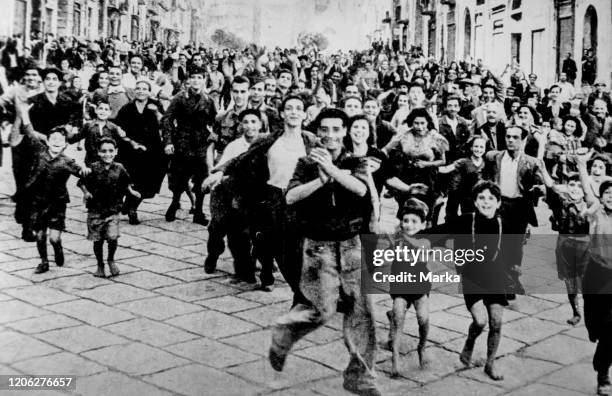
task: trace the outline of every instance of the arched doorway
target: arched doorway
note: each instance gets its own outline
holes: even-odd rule
[[[469,10],[466,8],[465,12],[464,31],[464,56],[463,54],[464,60],[466,59],[470,56],[471,52],[471,18]]]
[[[583,34],[583,52],[582,75],[582,81],[590,85],[594,84],[594,83],[597,78],[597,53],[598,37],[597,33],[598,27],[598,19],[596,11],[593,6],[589,6],[586,11],[584,19]]]

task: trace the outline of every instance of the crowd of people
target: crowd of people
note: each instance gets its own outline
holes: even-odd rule
[[[527,78],[516,60],[497,76],[480,60],[441,64],[415,48],[407,53],[383,49],[322,54],[314,49],[208,49],[192,45],[172,49],[117,40],[84,43],[61,38],[14,50],[15,39],[4,45],[0,110],[6,131],[4,145],[10,146],[15,186],[15,220],[23,226],[22,239],[36,243],[42,260],[35,273],[49,272],[47,238],[53,249],[56,266],[65,265],[60,233],[64,232],[69,176],[77,177],[88,210],[87,228],[97,262],[96,277],[117,276],[121,273],[114,261],[122,213],[132,225],[139,224],[138,204],[157,195],[167,174],[172,199],[164,218],[174,222],[184,192],[189,198],[194,222],[208,227],[207,254],[203,261],[204,272],[214,273],[226,240],[233,258],[235,283],[257,284],[263,292],[271,290],[280,272],[294,293],[292,308],[273,325],[269,361],[280,372],[294,343],[329,320],[336,311],[344,313],[344,337],[351,359],[344,373],[344,388],[357,394],[379,395],[375,377],[376,336],[370,296],[361,289],[363,234],[381,233],[381,200],[396,200],[399,224],[392,242],[414,247],[420,234],[472,235],[462,244],[487,250],[484,263],[463,266],[464,279],[479,280],[477,289],[462,285],[466,305],[473,319],[460,359],[469,367],[475,340],[489,323],[485,373],[494,380],[504,380],[494,363],[500,341],[504,306],[525,292],[520,279],[524,242],[530,226],[537,226],[535,207],[543,199],[551,210],[551,230],[559,233],[556,257],[559,278],[565,282],[572,315],[568,323],[576,326],[584,314],[590,340],[598,343],[593,362],[599,394],[610,394],[609,368],[612,363],[612,262],[605,236],[612,233],[612,178],[607,175],[612,157],[612,101],[605,83],[598,81],[581,92],[565,70],[553,85],[542,88],[533,72]],[[428,307],[431,285],[426,284],[415,294],[392,289],[389,347],[393,350],[393,375],[398,373],[399,343],[407,308],[414,304],[420,329],[419,356],[422,366],[427,367]],[[86,152],[82,163],[63,152],[69,143]],[[210,194],[210,217],[204,213],[205,196]],[[580,310],[578,294],[584,293],[584,311]],[[428,262],[415,267],[426,270]]]

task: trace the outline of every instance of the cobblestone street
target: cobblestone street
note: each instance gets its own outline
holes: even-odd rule
[[[232,261],[226,251],[215,274],[207,275],[202,268],[207,229],[192,223],[183,209],[177,221],[168,224],[162,217],[170,201],[167,190],[140,206],[141,225],[130,227],[124,219],[116,259],[122,275],[106,280],[91,276],[96,267],[91,244],[86,238],[85,210],[74,179],[69,180],[72,201],[67,212],[67,231],[63,236],[67,264],[62,269],[52,264],[50,271],[39,276],[32,273],[39,262],[35,244],[19,240],[21,230],[12,217],[14,206],[8,197],[13,191],[11,172],[5,164],[0,173],[0,191],[5,194],[0,203],[0,374],[77,375],[76,393],[86,395],[280,395],[343,395],[341,372],[349,361],[342,337],[342,319],[340,315],[297,345],[281,374],[272,370],[267,359],[271,323],[290,308],[291,290],[279,281],[272,292],[253,291],[243,284],[231,284]],[[574,328],[565,323],[571,312],[566,295],[521,296],[504,314],[503,336],[497,365],[506,380],[494,383],[479,369],[462,369],[458,356],[471,321],[462,297],[431,293],[431,323],[429,351],[434,365],[426,370],[419,369],[416,351],[419,330],[412,310],[406,320],[400,380],[389,379],[391,353],[380,346],[378,353],[378,380],[382,394],[461,395],[571,395],[594,394],[596,381],[591,362],[594,349],[582,324]],[[527,245],[523,279],[528,280],[535,271],[534,266],[545,265],[555,257],[550,250]],[[379,346],[387,340],[388,323],[385,313],[392,303],[388,295],[376,295],[375,301]],[[485,334],[479,338],[475,354],[485,357]],[[549,218],[540,208],[540,220]]]

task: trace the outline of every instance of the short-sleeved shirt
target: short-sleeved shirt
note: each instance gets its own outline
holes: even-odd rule
[[[371,208],[371,202],[368,193],[363,197],[358,196],[334,181],[324,185],[312,194],[304,199],[293,204],[301,230],[304,236],[313,240],[337,241],[350,239],[359,233],[363,228],[363,224],[369,221],[366,208]],[[299,158],[293,177],[288,186],[288,190],[307,183],[319,177],[318,165],[308,157]],[[367,177],[365,159],[353,157],[342,154],[333,162],[339,169],[346,170],[356,177],[366,185]]]
[[[43,144],[34,144],[37,150],[33,168],[26,186],[28,193],[33,200],[45,200],[55,202],[61,202],[65,203],[69,202],[69,195],[66,186],[69,177],[72,175],[79,176],[81,169],[75,160],[61,153],[53,158]]]
[[[91,166],[91,173],[79,181],[79,185],[85,185],[88,191],[92,194],[92,198],[88,201],[87,206],[89,212],[98,214],[104,216],[108,216],[119,213],[123,204],[123,199],[126,193],[128,187],[131,183],[130,176],[123,166],[119,163],[113,162],[107,169],[107,165],[101,161],[96,161]]]

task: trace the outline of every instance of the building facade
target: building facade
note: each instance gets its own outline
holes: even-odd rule
[[[192,40],[197,31],[192,28],[192,23],[200,20],[193,17],[194,11],[202,9],[200,0],[1,0],[7,3],[7,18],[0,18],[0,37],[20,35],[29,41],[31,32],[50,33],[57,37],[74,37],[93,40],[102,37],[126,37],[130,40],[139,41],[160,41],[166,44],[174,43],[185,44]]]
[[[597,79],[610,83],[612,76],[612,45],[603,38],[612,37],[612,2],[607,0],[391,0],[388,23],[392,32],[393,47],[406,50],[412,45],[420,45],[427,56],[432,56],[447,63],[454,60],[481,59],[496,73],[501,73],[515,58],[526,73],[537,73],[541,84],[550,85],[557,79],[565,57],[569,52],[578,66],[577,84],[581,81],[581,62],[587,49],[593,50],[597,66]]]

